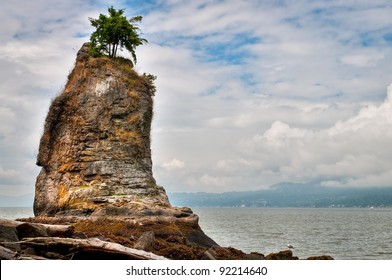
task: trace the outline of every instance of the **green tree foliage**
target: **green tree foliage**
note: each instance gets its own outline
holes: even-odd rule
[[[158,78],[155,75],[149,74],[144,73],[143,76],[146,79],[150,94],[153,95],[155,95],[156,91],[155,80]]]
[[[93,46],[91,50],[90,54],[94,56],[98,56],[102,54],[106,54],[110,57],[116,57],[118,49],[122,50],[124,48],[130,52],[135,63],[137,62],[135,48],[143,43],[147,43],[146,39],[140,37],[138,33],[141,30],[135,25],[142,21],[142,16],[135,16],[128,20],[124,14],[124,9],[117,10],[112,7],[108,8],[109,16],[100,14],[98,19],[88,18],[92,26],[97,29],[91,34],[90,40]]]

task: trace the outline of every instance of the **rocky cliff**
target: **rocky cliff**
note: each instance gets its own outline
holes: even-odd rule
[[[34,207],[35,214],[39,216],[70,215],[127,215],[144,207],[153,208],[171,206],[163,188],[158,186],[153,178],[150,143],[150,130],[153,112],[152,85],[147,76],[138,75],[132,68],[132,62],[125,59],[93,58],[88,55],[88,44],[85,44],[78,53],[75,66],[62,93],[53,100],[46,119],[43,135],[41,139],[37,163],[42,169],[37,178]]]

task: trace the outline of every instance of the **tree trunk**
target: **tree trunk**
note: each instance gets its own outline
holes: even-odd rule
[[[116,44],[113,44],[112,49],[112,56],[110,57],[115,57],[116,55]]]
[[[118,44],[115,45],[114,56],[112,57],[116,57],[117,50],[118,48]]]

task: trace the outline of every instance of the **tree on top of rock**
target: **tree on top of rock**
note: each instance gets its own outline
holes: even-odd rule
[[[101,14],[97,19],[89,18],[92,26],[97,29],[91,34],[90,40],[93,45],[91,49],[90,54],[94,56],[98,56],[102,54],[106,54],[110,57],[116,57],[118,49],[122,50],[124,48],[130,52],[135,63],[137,62],[135,48],[143,43],[147,43],[146,39],[140,37],[138,33],[140,29],[135,25],[142,20],[142,16],[135,16],[128,20],[124,14],[124,9],[117,10],[112,7],[108,8],[109,16]]]

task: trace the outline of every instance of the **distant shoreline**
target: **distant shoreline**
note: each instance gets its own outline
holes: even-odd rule
[[[170,203],[174,206],[201,207],[235,207],[258,208],[372,208],[392,208],[392,187],[352,188],[342,188],[324,187],[318,182],[312,182],[310,183],[282,183],[272,186],[267,189],[252,191],[243,191],[216,193],[210,192],[167,192]],[[34,193],[18,196],[0,195],[0,207],[32,207],[34,199]]]
[[[392,187],[354,188],[346,188],[328,187],[322,186],[318,181],[313,183],[283,183],[272,186],[270,188],[256,191],[242,191],[218,193],[194,192],[196,193],[178,192],[168,193],[170,202],[174,205],[185,205],[189,207],[250,207],[273,208],[289,207],[292,208],[381,208],[388,208],[392,207]]]

